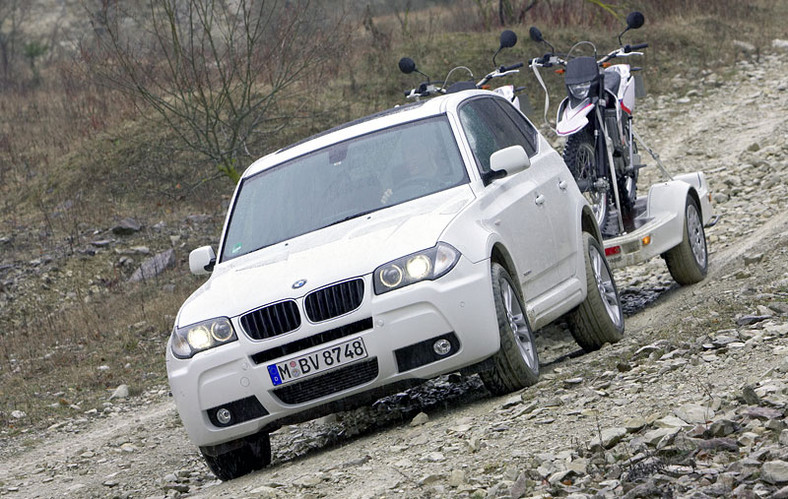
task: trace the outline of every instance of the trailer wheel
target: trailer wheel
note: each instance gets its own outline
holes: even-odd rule
[[[682,242],[662,255],[667,265],[669,272],[676,282],[682,285],[694,284],[703,280],[707,274],[708,256],[705,233],[697,202],[692,196],[688,196],[685,209],[685,218],[683,238]]]
[[[623,337],[624,327],[623,314],[617,288],[600,243],[591,234],[583,232],[585,266],[587,286],[587,295],[585,300],[567,316],[571,332],[576,342],[586,351],[596,350],[606,343],[615,343]]]

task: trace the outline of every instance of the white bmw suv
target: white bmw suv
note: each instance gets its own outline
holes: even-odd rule
[[[261,468],[271,462],[269,431],[362,404],[432,377],[451,372],[477,372],[493,394],[507,393],[536,383],[539,367],[533,331],[565,316],[578,343],[588,351],[622,338],[624,327],[618,293],[606,261],[594,215],[561,158],[510,101],[488,90],[466,90],[392,109],[328,131],[260,159],[248,168],[236,188],[216,254],[210,246],[194,250],[189,257],[192,272],[211,277],[181,306],[167,349],[167,369],[172,392],[185,428],[215,474],[225,481]]]

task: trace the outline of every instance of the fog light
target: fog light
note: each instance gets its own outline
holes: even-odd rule
[[[221,408],[216,411],[216,417],[218,422],[223,425],[226,425],[230,423],[232,419],[232,414],[227,408]]]
[[[436,354],[443,356],[450,352],[452,347],[450,342],[446,339],[438,339],[433,345],[433,349]]]

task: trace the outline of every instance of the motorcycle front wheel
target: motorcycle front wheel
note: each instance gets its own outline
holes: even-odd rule
[[[595,148],[593,132],[587,127],[579,132],[568,137],[563,153],[563,159],[575,179],[580,190],[591,206],[593,213],[600,228],[604,228],[609,212],[609,202],[607,190],[600,189],[596,186],[597,176],[597,167],[595,157]]]

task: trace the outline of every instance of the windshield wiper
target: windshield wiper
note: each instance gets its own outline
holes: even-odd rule
[[[363,216],[374,212],[379,210],[381,208],[375,208],[368,210],[364,211],[351,215],[347,216],[322,227],[324,228],[339,224],[349,220]]]

